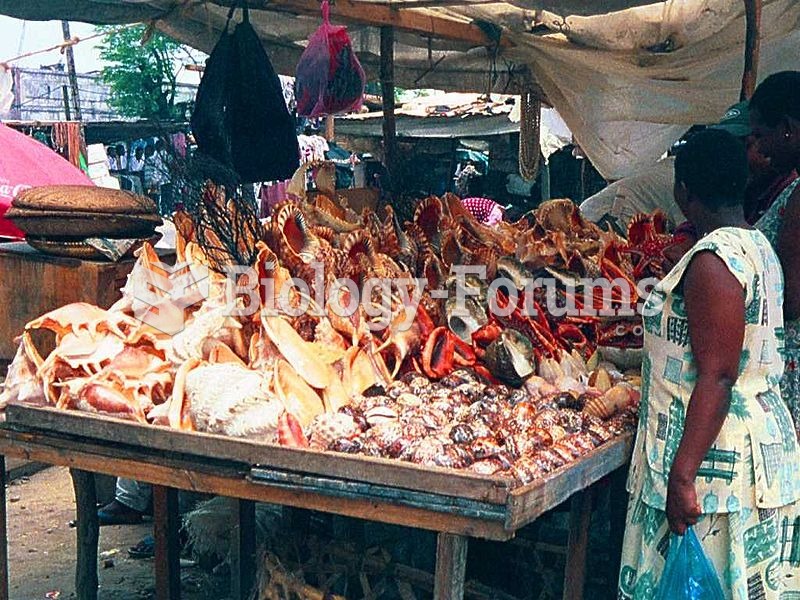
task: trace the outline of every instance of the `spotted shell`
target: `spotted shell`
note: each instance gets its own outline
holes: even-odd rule
[[[342,413],[325,413],[317,416],[309,426],[308,430],[309,434],[309,443],[311,448],[323,450],[328,448],[333,441],[343,438],[353,438],[359,434],[361,430],[352,416]]]

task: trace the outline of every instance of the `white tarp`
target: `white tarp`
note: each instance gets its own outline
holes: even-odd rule
[[[618,179],[650,166],[691,124],[715,122],[738,97],[743,69],[745,18],[741,0],[671,0],[642,6],[643,0],[510,0],[482,5],[419,9],[431,15],[460,22],[483,21],[495,24],[516,46],[502,49],[495,62],[485,47],[437,40],[407,32],[397,33],[395,77],[401,87],[431,87],[456,91],[486,92],[491,86],[497,92],[518,93],[526,64],[587,155],[606,179]],[[94,22],[125,22],[155,20],[157,28],[184,42],[207,51],[212,47],[224,25],[227,8],[213,3],[179,0],[0,0],[0,13],[31,19],[70,19]],[[795,0],[763,0],[760,78],[779,70],[800,68],[800,3]],[[306,37],[319,23],[319,19],[255,9],[250,16],[279,72],[292,74]],[[379,38],[376,28],[352,24],[350,28],[356,50],[373,79],[377,74]],[[554,33],[542,36],[542,24]],[[602,13],[623,8],[628,10],[607,14]]]
[[[513,36],[525,49],[538,81],[560,113],[595,166],[607,179],[618,179],[652,165],[691,124],[716,122],[730,105],[738,100],[743,68],[745,19],[742,3],[725,0],[675,1],[664,3],[662,10],[649,7],[627,11],[624,15],[566,19],[570,41],[522,34]],[[800,68],[800,3],[792,0],[766,0],[763,7],[762,22],[763,37],[759,70],[760,79],[779,70]],[[659,45],[663,49],[672,44],[670,52],[645,50]]]

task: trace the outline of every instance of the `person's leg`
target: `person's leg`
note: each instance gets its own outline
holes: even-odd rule
[[[101,526],[108,525],[134,524],[141,522],[142,516],[149,508],[152,495],[151,485],[132,480],[117,478],[116,491],[114,500],[98,510],[98,517]]]
[[[150,484],[139,482],[134,480],[117,478],[115,499],[127,507],[140,513],[145,513],[150,506],[152,499],[152,488]]]

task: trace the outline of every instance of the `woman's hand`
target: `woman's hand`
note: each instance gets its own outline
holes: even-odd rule
[[[696,524],[701,513],[693,481],[670,476],[668,483],[668,489],[666,507],[667,517],[671,531],[679,535],[683,535],[688,527]]]

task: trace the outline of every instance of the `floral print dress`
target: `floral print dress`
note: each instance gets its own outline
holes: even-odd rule
[[[785,370],[781,385],[782,397],[788,406],[793,418],[798,436],[800,436],[800,319],[785,323]],[[757,228],[762,231],[769,241],[776,247],[787,203],[798,184],[800,184],[799,178],[786,187],[756,224]]]
[[[683,434],[684,423],[697,375],[681,283],[691,260],[699,252],[712,252],[722,260],[744,289],[746,326],[738,377],[731,394],[730,408],[719,435],[699,469],[694,485],[703,514],[694,529],[718,574],[727,600],[800,600],[800,452],[789,412],[781,399],[779,385],[783,373],[782,344],[782,312],[783,280],[778,259],[765,236],[758,231],[723,227],[703,237],[652,291],[643,308],[645,334],[640,417],[628,483],[629,501],[618,593],[619,600],[652,600],[658,587],[669,546],[670,534],[665,510],[669,472]]]

